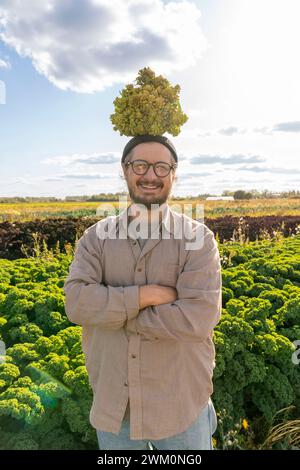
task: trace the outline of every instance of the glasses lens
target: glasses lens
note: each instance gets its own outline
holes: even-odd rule
[[[147,172],[148,168],[148,162],[147,162],[143,160],[135,160],[132,164],[133,170],[136,174],[141,175],[145,174]],[[156,175],[160,177],[163,177],[168,175],[170,171],[170,167],[167,163],[159,162],[154,165]]]
[[[170,171],[170,166],[168,164],[160,163],[155,166],[157,176],[166,176]]]
[[[133,167],[134,172],[137,174],[144,174],[146,171],[148,166],[146,162],[137,160],[135,161],[134,161],[132,165]]]

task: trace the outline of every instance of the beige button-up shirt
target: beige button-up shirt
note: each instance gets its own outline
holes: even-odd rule
[[[174,211],[165,202],[162,221],[155,237],[148,238],[141,249],[136,236],[128,232],[128,209],[124,209],[118,216],[109,216],[86,229],[78,242],[68,276],[64,284],[66,314],[71,322],[82,326],[82,347],[93,395],[93,402],[90,412],[90,422],[94,428],[118,434],[130,401],[130,438],[134,440],[147,439],[163,439],[185,431],[193,422],[206,405],[213,390],[212,376],[215,365],[215,350],[212,338],[213,329],[221,317],[221,269],[219,252],[213,232],[204,224]],[[178,300],[172,302],[139,309],[139,285],[154,284],[175,287],[178,293]],[[195,237],[197,233],[201,235],[201,245],[191,249],[186,243],[191,241],[190,235],[186,238],[184,229],[179,236],[176,227],[188,221]],[[113,226],[116,237],[110,235]],[[164,239],[163,231],[169,235]],[[108,235],[103,237],[103,229]]]

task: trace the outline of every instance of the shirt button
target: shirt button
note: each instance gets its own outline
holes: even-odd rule
[[[132,358],[136,358],[136,355],[132,354],[131,356]]]
[[[126,386],[128,386],[128,382],[127,381],[123,384]]]
[[[141,272],[142,270],[142,268],[138,268],[138,272]]]

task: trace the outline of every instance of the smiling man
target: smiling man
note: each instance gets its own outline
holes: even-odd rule
[[[163,145],[158,141],[152,141],[150,136],[148,141],[146,136],[137,136],[130,141],[124,149],[122,160],[122,166],[126,181],[132,205],[128,214],[128,223],[131,223],[135,217],[134,213],[138,211],[140,220],[142,224],[143,234],[147,233],[146,238],[138,237],[139,243],[142,249],[148,237],[151,236],[151,229],[158,220],[161,223],[163,212],[166,206],[166,202],[170,195],[173,183],[176,178],[175,173],[177,165],[177,155],[175,149],[169,140],[157,137],[168,145]]]
[[[124,149],[122,163],[123,169],[127,183],[130,197],[134,203],[141,203],[151,210],[151,204],[162,204],[166,202],[171,192],[172,186],[175,179],[175,169],[178,163],[173,154],[168,147],[156,141],[149,141],[138,143],[142,138],[136,137],[130,141],[131,145]],[[148,168],[149,164],[156,164],[156,172],[153,166]],[[132,145],[137,142],[133,148]],[[132,171],[129,171],[130,167]]]
[[[175,179],[178,158],[174,146],[165,136],[144,136],[133,137],[124,148],[121,164],[132,204],[117,216],[105,218],[88,228],[78,242],[65,286],[67,317],[74,323],[82,326],[82,346],[93,394],[90,422],[97,432],[100,449],[148,449],[149,445],[161,450],[193,449],[197,450],[212,449],[212,436],[217,426],[216,413],[211,399],[213,370],[215,366],[215,350],[212,338],[213,330],[221,316],[221,268],[218,247],[212,231],[202,223],[172,210],[167,202]],[[201,244],[186,246],[187,234],[177,229],[188,222],[193,235],[201,233]],[[114,219],[117,237],[100,236]],[[152,229],[145,234],[145,227]]]

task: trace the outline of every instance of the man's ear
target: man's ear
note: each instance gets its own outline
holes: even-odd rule
[[[123,164],[122,167],[120,171],[119,175],[122,180],[126,180],[127,181],[126,167]]]
[[[119,171],[119,177],[123,180],[127,180],[125,171],[121,168]]]

